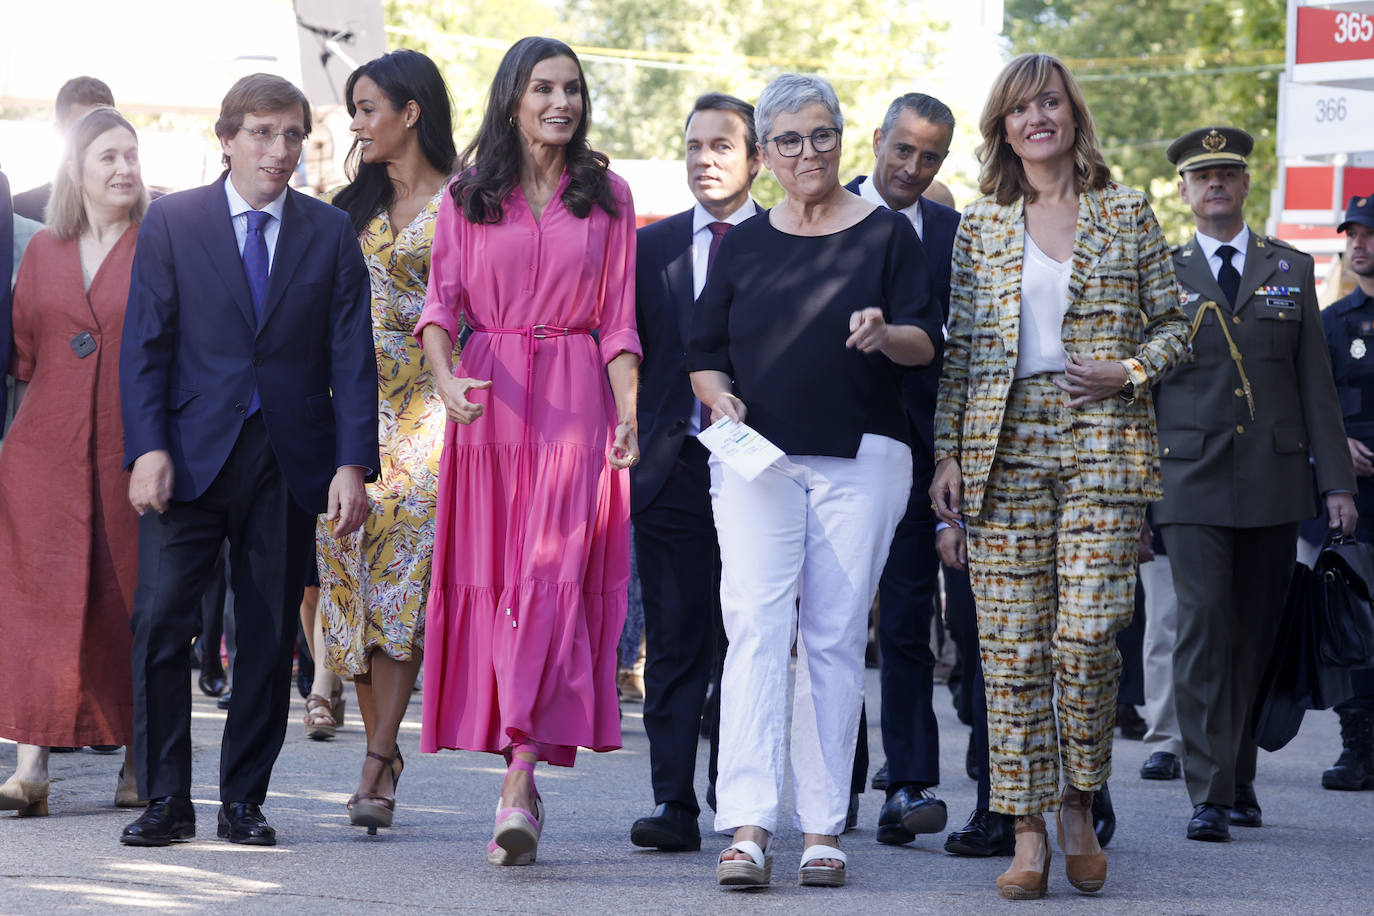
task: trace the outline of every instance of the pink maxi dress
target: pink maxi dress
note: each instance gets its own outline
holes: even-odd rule
[[[437,215],[427,298],[414,334],[435,323],[456,337],[461,314],[473,329],[456,370],[459,376],[493,381],[492,388],[468,394],[486,410],[472,425],[447,424],[440,471],[432,580],[426,615],[421,750],[448,748],[502,753],[517,736],[539,743],[541,760],[571,767],[579,745],[603,752],[621,747],[616,683],[616,651],[626,612],[629,571],[629,472],[612,470],[606,457],[617,421],[605,365],[622,351],[642,355],[634,321],[635,217],[629,188],[619,176],[610,175],[619,214],[613,218],[596,205],[583,220],[569,213],[560,199],[569,179],[566,173],[538,222],[518,186],[506,200],[499,223],[471,224],[446,192]]]

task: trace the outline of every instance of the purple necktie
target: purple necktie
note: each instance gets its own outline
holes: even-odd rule
[[[256,319],[260,326],[267,293],[269,270],[268,252],[264,231],[271,214],[260,210],[249,210],[247,214],[247,231],[242,257]],[[260,397],[255,384],[246,415],[250,416],[260,408]]]
[[[708,260],[707,267],[708,275],[712,263],[719,248],[722,238],[727,231],[732,228],[732,224],[722,221],[710,222],[707,227],[711,231],[712,236],[708,250]],[[703,430],[711,426],[711,408],[703,404],[700,409],[700,425]]]

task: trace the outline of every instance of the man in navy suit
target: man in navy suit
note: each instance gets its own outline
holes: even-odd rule
[[[285,733],[293,643],[316,514],[326,512],[336,538],[358,528],[368,508],[363,483],[378,469],[377,386],[366,267],[346,214],[288,188],[311,124],[309,103],[295,86],[277,76],[255,73],[238,81],[224,98],[216,128],[228,170],[218,182],[156,200],[142,223],[133,268],[120,365],[126,464],[132,468],[129,499],[139,514],[139,579],[132,622],[135,747],[140,792],[151,804],[121,835],[127,845],[158,846],[193,837],[188,644],[198,629],[198,601],[224,539],[229,540],[239,637],[233,692],[221,746],[219,836],[240,844],[273,845],[276,833],[259,810]]]
[[[886,799],[879,816],[877,839],[886,844],[905,844],[920,834],[941,832],[947,823],[947,806],[930,791],[939,781],[938,727],[932,704],[934,658],[929,644],[938,585],[939,560],[935,551],[935,517],[927,496],[933,469],[933,422],[940,370],[939,357],[930,366],[908,372],[904,380],[904,397],[913,432],[913,488],[906,514],[899,524],[880,583],[878,637],[881,660],[882,732],[886,757]],[[951,110],[939,100],[918,92],[895,98],[873,137],[875,160],[873,175],[856,177],[847,188],[876,204],[904,213],[911,220],[927,251],[938,298],[948,317],[952,247],[959,220],[959,212],[924,197],[948,153],[955,124]]]
[[[729,95],[710,93],[698,98],[685,126],[687,178],[697,202],[693,208],[638,230],[637,244],[637,325],[644,350],[638,409],[641,461],[631,472],[631,506],[639,573],[643,590],[646,647],[644,723],[649,742],[655,811],[632,825],[631,840],[635,845],[670,850],[698,850],[700,845],[694,775],[698,728],[720,625],[719,587],[720,561],[709,495],[708,451],[695,438],[708,420],[694,396],[684,364],[693,303],[704,285],[711,256],[726,230],[759,212],[749,193],[760,166],[752,105]]]

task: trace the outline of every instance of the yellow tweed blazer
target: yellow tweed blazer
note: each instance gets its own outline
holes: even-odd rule
[[[1079,471],[1089,491],[1143,503],[1161,498],[1160,475],[1153,406],[1147,386],[1182,358],[1189,336],[1168,247],[1144,194],[1113,182],[1103,189],[1081,193],[1067,308],[1061,334],[1066,353],[1125,362],[1138,394],[1133,402],[1113,397],[1076,408],[1072,428]],[[965,209],[953,250],[951,301],[935,426],[935,458],[958,457],[963,477],[962,512],[977,517],[996,452],[1018,355],[1024,234],[1024,206],[1021,199],[1005,207],[986,196]]]

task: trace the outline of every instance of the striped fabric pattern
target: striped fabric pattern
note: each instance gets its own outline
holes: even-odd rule
[[[1088,476],[1080,469],[1071,432],[1074,412],[1062,405],[1066,396],[1045,374],[1016,381],[1011,388],[996,461],[988,479],[980,516],[969,518],[969,556],[987,698],[992,810],[1015,815],[1035,814],[1057,807],[1061,759],[1067,782],[1080,790],[1099,790],[1109,777],[1120,658],[1113,635],[1130,622],[1134,605],[1136,547],[1145,505],[1128,492],[1106,497],[1086,486]]]

